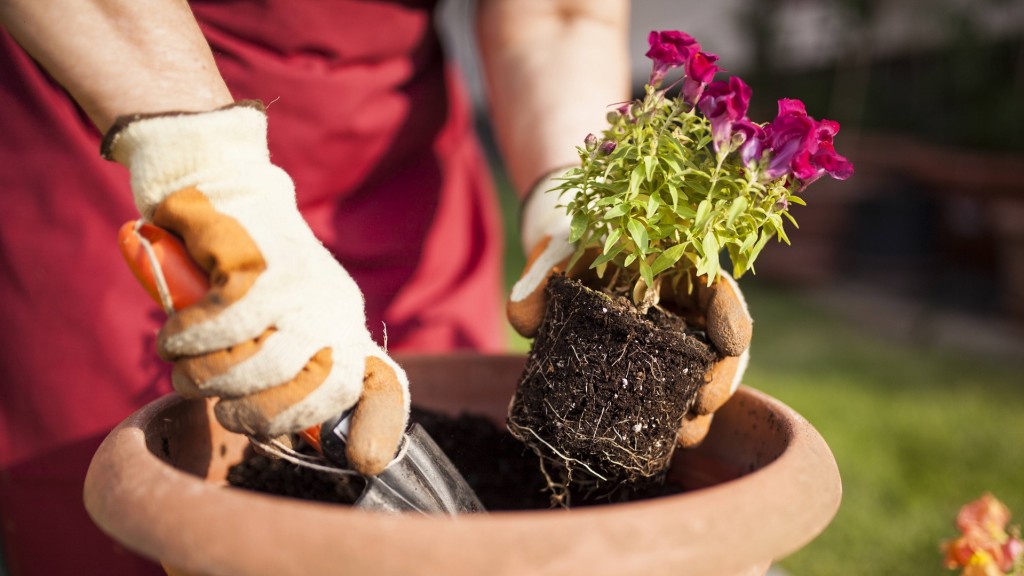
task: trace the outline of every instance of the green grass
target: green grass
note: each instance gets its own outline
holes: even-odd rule
[[[955,535],[952,521],[960,505],[990,490],[1020,516],[1024,514],[1024,371],[1024,361],[1010,362],[894,343],[852,328],[831,314],[807,304],[792,294],[758,286],[756,281],[743,286],[756,321],[751,364],[744,382],[775,396],[805,416],[822,434],[834,453],[843,478],[844,496],[839,513],[827,530],[811,544],[780,563],[795,575],[901,574],[906,576],[943,574],[939,542]]]

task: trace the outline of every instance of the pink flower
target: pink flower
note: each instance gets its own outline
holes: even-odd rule
[[[685,65],[692,55],[700,50],[699,44],[689,35],[679,31],[651,31],[648,39],[650,47],[645,56],[653,60],[653,68],[649,82],[650,86],[659,87],[668,70]]]
[[[956,518],[956,524],[961,533],[959,538],[944,543],[945,565],[949,568],[964,568],[963,574],[997,575],[1002,576],[1004,572],[1011,570],[1014,564],[1024,553],[1024,544],[1014,535],[1007,534],[1006,527],[1010,519],[1009,509],[990,494],[985,494],[980,498],[962,507]]]
[[[732,126],[732,145],[738,149],[740,153],[741,159],[745,165],[750,166],[758,162],[762,155],[765,143],[766,134],[762,127],[746,118],[743,118],[738,121],[734,122]]]
[[[765,175],[768,179],[774,179],[791,172],[799,178],[801,174],[809,176],[806,172],[810,170],[809,155],[813,148],[816,152],[815,121],[807,115],[801,102],[782,98],[779,102],[779,112],[776,118],[766,126],[766,144],[772,153]]]
[[[713,140],[715,148],[718,153],[726,153],[732,150],[733,125],[745,119],[752,91],[739,77],[732,76],[728,81],[717,81],[708,85],[698,104],[699,109],[711,123]]]
[[[805,186],[826,174],[841,180],[853,175],[853,165],[844,157],[835,152],[832,140],[839,129],[839,123],[828,120],[816,121],[807,114],[803,103],[798,100],[782,99],[779,103],[779,114],[765,129],[767,146],[772,153],[764,176],[768,179],[773,179],[789,174],[802,182]]]
[[[715,63],[719,58],[716,54],[701,52],[696,52],[686,61],[685,72],[686,76],[682,89],[683,99],[692,106],[698,102],[704,89],[720,69]]]
[[[974,527],[978,527],[988,530],[994,529],[1004,530],[1010,519],[1010,510],[990,493],[986,493],[979,498],[963,506],[956,517],[956,525],[962,532]]]
[[[1012,568],[1013,558],[1006,554],[1005,546],[986,532],[976,527],[971,527],[958,538],[946,544],[945,548],[946,552],[945,564],[947,568],[972,567],[981,574],[995,574],[1002,576],[1003,572]]]

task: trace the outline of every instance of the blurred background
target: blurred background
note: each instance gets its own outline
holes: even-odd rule
[[[799,411],[819,429],[836,456],[844,481],[844,502],[833,524],[810,545],[780,562],[778,569],[793,576],[869,574],[944,574],[940,542],[956,536],[953,520],[960,506],[990,490],[1016,513],[1015,524],[1024,516],[1024,224],[1024,0],[634,0],[631,19],[634,84],[639,92],[651,69],[645,56],[648,31],[675,29],[689,33],[722,59],[717,63],[752,86],[751,119],[771,120],[779,97],[801,98],[812,117],[837,120],[842,126],[835,148],[854,162],[857,173],[848,181],[819,180],[803,195],[809,205],[793,209],[800,228],[789,232],[793,246],[769,245],[741,283],[757,325],[745,384],[767,391]],[[462,66],[480,111],[479,129],[487,144],[490,140],[471,29],[472,0],[448,0],[443,12],[447,42]],[[492,148],[497,181],[506,211],[508,283],[521,271],[523,255],[516,232],[517,205]],[[514,350],[525,350],[529,343],[513,339]]]

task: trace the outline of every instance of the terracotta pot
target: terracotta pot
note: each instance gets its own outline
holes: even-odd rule
[[[224,487],[225,470],[240,459],[248,440],[224,430],[211,418],[208,403],[169,396],[147,405],[111,432],[93,459],[85,484],[85,506],[98,525],[128,548],[190,574],[229,575],[306,575],[321,574],[430,575],[579,574],[624,576],[628,574],[763,575],[772,561],[809,543],[828,524],[838,509],[841,495],[839,472],[827,445],[808,422],[786,406],[752,389],[742,388],[718,414],[710,436],[698,450],[678,451],[672,469],[674,478],[692,491],[647,501],[570,510],[544,510],[444,517],[386,514],[270,496]],[[423,408],[480,413],[501,422],[524,362],[521,356],[454,356],[398,358],[409,373],[414,401]]]

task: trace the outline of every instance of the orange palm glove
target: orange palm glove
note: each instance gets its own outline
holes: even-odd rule
[[[320,423],[354,406],[347,448],[352,467],[365,474],[378,474],[391,460],[403,434],[409,411],[408,383],[404,372],[372,339],[365,325],[362,295],[355,282],[314,236],[297,209],[293,184],[285,172],[270,162],[266,139],[267,122],[264,108],[259,103],[243,103],[209,112],[121,118],[104,138],[103,155],[128,167],[136,204],[143,218],[181,237],[192,259],[210,275],[210,289],[202,300],[173,314],[160,331],[157,350],[163,358],[174,362],[173,385],[181,395],[219,397],[215,410],[218,420],[229,430],[264,437],[299,431]]]
[[[689,317],[705,327],[708,337],[724,358],[712,366],[690,412],[684,416],[676,439],[683,448],[699,445],[708,433],[714,413],[731,397],[740,383],[747,364],[752,330],[752,320],[739,287],[731,277],[724,273],[710,288],[700,281],[692,294],[674,293],[667,287],[662,288],[661,301],[673,303],[677,309],[688,311]],[[522,275],[512,289],[507,304],[507,316],[514,329],[525,337],[534,337],[541,323],[545,307],[545,289],[550,275],[560,272],[587,281],[589,262],[580,259],[571,271],[566,268],[575,248],[568,242],[570,218],[564,209],[557,206],[562,201],[556,193],[547,192],[556,186],[563,171],[557,171],[542,180],[529,194],[523,208],[522,239],[529,256]]]

